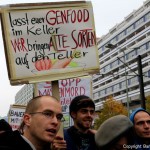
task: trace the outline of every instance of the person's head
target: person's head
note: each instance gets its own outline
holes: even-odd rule
[[[98,149],[103,150],[116,150],[123,149],[125,145],[129,144],[130,142],[128,136],[129,134],[132,130],[133,125],[129,118],[126,116],[122,115],[118,115],[110,118],[103,122],[98,129],[95,135],[95,141]],[[131,137],[131,134],[130,135]]]
[[[27,105],[23,119],[23,123],[21,127],[22,129],[23,127],[23,134],[28,140],[32,142],[33,145],[41,145],[39,146],[46,144],[51,143],[56,135],[60,127],[61,122],[63,118],[62,110],[61,109],[61,105],[59,101],[55,98],[51,96],[40,96],[32,99]]]
[[[71,103],[69,107],[69,112],[71,117],[73,118],[74,122],[74,126],[82,132],[87,132],[87,130],[91,127],[93,120],[95,112],[95,105],[93,101],[90,97],[83,95],[82,95],[75,97],[71,102]]]
[[[141,138],[150,138],[150,115],[146,110],[142,108],[139,108],[134,111],[133,112],[130,116],[130,120],[133,122],[134,126],[134,130],[137,136]]]
[[[8,122],[7,122],[3,119],[1,119],[0,122],[0,134],[6,131],[12,131],[12,129]]]

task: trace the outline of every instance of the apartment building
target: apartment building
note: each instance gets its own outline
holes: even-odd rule
[[[116,25],[105,35],[101,37],[98,41],[99,60],[100,64],[100,73],[93,75],[93,96],[96,106],[97,110],[101,109],[104,101],[106,100],[108,96],[112,95],[116,100],[121,102],[126,105],[128,104],[130,108],[134,106],[140,106],[141,101],[140,100],[139,78],[138,73],[138,68],[137,59],[139,55],[141,56],[143,76],[144,88],[145,96],[150,95],[150,0],[146,0],[140,8],[132,12],[120,23]],[[109,44],[109,49],[108,47]]]
[[[28,102],[32,99],[34,95],[33,96],[34,92],[34,85],[32,84],[27,84],[23,86],[17,93],[15,97],[15,104],[22,105],[27,105]]]

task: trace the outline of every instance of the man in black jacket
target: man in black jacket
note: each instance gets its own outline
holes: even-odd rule
[[[0,135],[0,150],[50,150],[50,148],[51,144],[55,137],[60,127],[60,125],[63,120],[63,116],[60,103],[56,98],[49,96],[40,96],[32,99],[27,105],[25,113],[23,117],[23,121],[20,127],[19,132],[18,130],[5,132]],[[61,150],[60,146],[59,149]]]

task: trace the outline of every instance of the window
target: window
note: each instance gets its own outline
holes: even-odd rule
[[[141,51],[145,51],[146,49],[146,44],[145,44],[141,46],[140,47]]]
[[[105,71],[105,67],[103,67],[102,69],[101,67],[101,72],[104,73]]]
[[[127,54],[128,59],[130,59],[135,56],[136,56],[136,51],[135,50],[131,51],[131,52]]]
[[[124,82],[121,82],[121,88],[125,88],[126,86],[126,81],[122,81]]]
[[[105,50],[105,46],[103,46],[102,49],[103,52]]]
[[[109,42],[112,44],[116,44],[117,40],[117,38],[115,37]]]
[[[101,90],[103,91],[100,91],[100,96],[106,95],[105,94],[105,90]]]
[[[136,23],[135,21],[135,28],[139,26],[144,22],[144,18],[139,19]]]
[[[110,67],[110,63],[109,65],[105,66],[105,70],[106,72],[109,71]]]
[[[120,39],[125,36],[125,31],[121,32],[118,36],[118,39]]]
[[[137,75],[136,77],[130,78],[129,81],[130,85],[138,82],[138,80]]]
[[[138,48],[140,49],[137,49],[137,54],[141,54],[142,52],[146,50],[146,44],[143,45]]]
[[[148,72],[148,77],[150,77],[150,69]]]
[[[132,25],[126,29],[126,33],[128,34],[132,32],[134,28],[134,25]]]
[[[149,77],[149,71],[143,73],[143,79],[145,77]]]
[[[120,86],[119,83],[113,86],[114,91],[118,90],[119,88],[120,90]]]
[[[150,42],[148,42],[147,45],[147,49],[150,49]]]
[[[150,11],[149,13],[145,15],[145,19],[146,21],[150,20]]]
[[[109,86],[106,90],[106,94],[110,94],[108,93],[112,92],[112,85],[110,88]]]
[[[113,62],[112,63],[112,68],[116,67],[118,64],[118,60],[117,60]]]
[[[119,58],[118,59],[118,64],[123,64],[124,60],[124,56],[123,56]]]
[[[99,96],[99,92],[97,92],[93,94],[94,98],[97,98]]]

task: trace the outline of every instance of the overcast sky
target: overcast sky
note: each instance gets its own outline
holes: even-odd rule
[[[91,0],[93,5],[94,16],[95,22],[96,33],[97,37],[101,37],[103,35],[107,34],[109,30],[110,29],[118,23],[119,23],[124,20],[124,17],[128,16],[128,14],[142,6],[145,0]],[[1,46],[0,55],[0,97],[0,116],[6,116],[8,112],[10,104],[12,104],[14,103],[15,95],[22,87],[23,86],[11,86],[8,78],[6,64],[5,60],[4,49],[2,39],[2,35],[0,32],[0,48]],[[61,0],[50,0],[48,1],[44,0],[0,0],[0,5],[19,3],[20,3],[20,1],[23,3],[32,2],[46,2],[63,1]]]

